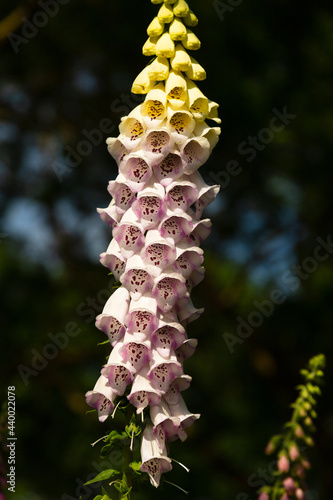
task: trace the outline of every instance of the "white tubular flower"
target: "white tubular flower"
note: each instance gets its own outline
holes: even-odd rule
[[[137,147],[140,141],[144,135],[145,127],[140,110],[141,106],[138,106],[132,110],[128,116],[122,118],[119,126],[120,136],[118,139],[122,142],[125,148],[129,151],[131,151]]]
[[[123,344],[119,349],[119,353],[125,362],[127,364],[131,366],[132,371],[136,373],[149,363],[152,357],[152,354],[150,348],[150,343],[147,341],[141,341],[133,340],[133,335],[127,332],[122,340]]]
[[[120,278],[121,282],[124,286],[130,293],[131,298],[135,301],[139,299],[147,292],[152,289],[153,283],[153,279],[146,269],[146,267],[140,255],[135,254],[127,260],[125,269]]]
[[[123,162],[119,165],[119,170],[127,179],[128,185],[132,191],[136,193],[140,191],[150,179],[152,175],[152,170],[148,162],[147,158],[144,154],[144,152],[139,151],[130,154],[126,156]]]
[[[117,393],[109,386],[107,378],[101,375],[97,381],[92,391],[88,391],[85,396],[87,404],[98,411],[98,417],[100,422],[104,422],[106,419],[112,412],[114,408],[114,401],[117,395]]]
[[[186,294],[186,290],[185,279],[183,275],[179,273],[175,272],[167,271],[169,272],[163,272],[155,279],[155,283],[152,292],[156,300],[158,306],[160,310],[164,313],[169,312],[176,304],[178,300],[182,298]]]
[[[110,269],[110,270],[118,282],[125,269],[125,262],[124,258],[121,253],[119,245],[115,239],[112,239],[106,251],[100,254],[100,260],[101,264]]]
[[[154,165],[154,173],[157,179],[162,186],[167,186],[177,179],[183,175],[183,165],[181,157],[179,151],[176,149],[174,149],[163,158],[159,163]]]
[[[161,235],[167,240],[171,242],[177,243],[190,234],[193,228],[192,221],[192,217],[185,212],[176,216],[172,210],[167,210],[166,218],[162,221],[159,230]]]
[[[170,471],[172,468],[171,459],[167,455],[165,446],[161,451],[159,444],[154,435],[152,425],[147,425],[143,433],[142,439],[141,450],[142,465],[140,466],[140,470],[146,472],[149,476],[150,481],[153,486],[158,487],[160,483],[161,475],[166,472]]]
[[[163,160],[168,153],[172,150],[174,145],[174,141],[169,130],[161,127],[154,129],[150,129],[146,134],[143,140],[142,149],[147,160],[150,165],[154,165],[158,163]]]
[[[168,108],[167,113],[168,126],[172,132],[173,139],[177,145],[182,145],[191,135],[194,130],[195,126],[195,120],[191,112],[184,107],[177,109],[170,105]]]
[[[153,386],[163,394],[167,392],[173,380],[183,374],[183,369],[181,364],[174,353],[167,360],[159,355],[157,351],[152,350],[153,357],[150,363],[150,369],[147,375]]]
[[[106,224],[112,228],[119,222],[121,217],[115,205],[115,201],[113,200],[112,200],[107,208],[97,208],[97,212],[98,212],[101,218]]]
[[[128,315],[126,319],[127,327],[129,332],[132,333],[135,339],[140,341],[149,339],[152,333],[158,327],[157,306],[156,300],[148,293],[135,301],[131,301]]]
[[[160,275],[163,269],[164,269],[174,262],[176,258],[176,252],[174,244],[162,237],[158,230],[149,230],[146,235],[145,246],[141,252],[141,256],[146,266],[147,270],[151,276],[155,277]]]
[[[166,188],[166,201],[169,209],[178,215],[183,215],[196,200],[198,196],[198,191],[195,184],[187,180],[185,176],[172,183]]]
[[[127,397],[130,402],[136,407],[136,411],[139,415],[148,405],[154,406],[159,404],[161,400],[162,394],[154,388],[148,378],[147,373],[148,375],[149,366],[145,365],[141,370],[136,372],[133,382],[130,394]]]
[[[165,441],[171,438],[175,439],[178,437],[182,440],[186,440],[186,434],[181,426],[181,422],[180,418],[176,416],[172,416],[170,411],[169,406],[163,396],[158,406],[151,406],[150,411],[150,417],[153,424],[153,433],[158,443],[160,450],[163,450],[165,445]]]
[[[104,332],[109,338],[111,345],[115,345],[124,335],[126,330],[125,323],[125,318],[129,310],[130,296],[127,289],[120,287],[111,296],[106,303],[101,314],[96,317],[96,327]]]
[[[210,145],[208,140],[204,137],[195,137],[193,138],[189,138],[183,145],[181,149],[181,154],[182,158],[186,165],[184,167],[184,173],[189,175],[196,171],[201,165],[207,161],[210,155]]]
[[[153,333],[151,337],[151,344],[152,348],[156,350],[161,357],[168,359],[171,357],[173,351],[182,345],[185,340],[186,334],[185,330],[179,323],[172,321],[168,321],[166,322],[161,319],[159,321],[158,327]]]
[[[180,396],[180,392],[185,390],[188,389],[193,378],[187,375],[180,375],[182,376],[178,377],[173,381],[168,390],[163,396],[165,401],[170,405],[177,404],[179,401]]]
[[[129,151],[119,137],[117,138],[110,137],[106,139],[107,147],[107,148],[109,152],[116,161],[118,165],[129,152]]]
[[[108,187],[108,191],[113,198],[116,210],[118,214],[123,215],[131,206],[135,199],[135,193],[131,190],[127,184],[127,179],[120,173],[115,180],[109,182]]]
[[[201,43],[191,29],[199,22],[185,0],[151,0],[160,8],[147,30],[148,38],[142,48],[143,54],[154,58],[134,80],[131,91],[136,94],[146,94],[144,101],[121,119],[118,137],[106,139],[108,150],[118,165],[118,176],[107,185],[111,200],[107,207],[97,209],[103,221],[112,229],[112,239],[105,252],[100,253],[101,264],[110,270],[120,285],[107,301],[101,314],[96,317],[96,327],[105,333],[112,348],[107,364],[103,368],[94,389],[86,394],[87,403],[97,410],[99,420],[104,421],[116,406],[115,399],[124,395],[146,424],[142,438],[141,452],[142,464],[140,469],[148,474],[152,485],[158,487],[163,473],[171,470],[171,460],[167,457],[166,440],[187,439],[185,429],[200,417],[188,410],[181,393],[190,386],[191,377],[184,374],[183,362],[195,352],[198,340],[188,337],[185,328],[203,313],[203,309],[194,307],[191,298],[192,289],[204,279],[204,254],[200,247],[211,231],[211,220],[201,218],[204,210],[217,196],[220,186],[206,184],[198,170],[207,160],[217,143],[221,131],[219,127],[210,127],[206,121],[222,122],[218,117],[218,105],[203,94],[196,83],[206,78],[205,70],[186,50],[199,50]]]

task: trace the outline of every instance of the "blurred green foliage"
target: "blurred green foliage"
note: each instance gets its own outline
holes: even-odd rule
[[[183,394],[190,409],[203,415],[190,430],[187,443],[171,443],[171,455],[191,468],[189,475],[176,464],[168,479],[189,490],[191,500],[253,500],[263,473],[272,466],[264,455],[265,444],[289,417],[299,370],[312,355],[322,352],[327,356],[326,386],[318,407],[316,447],[308,453],[313,465],[309,475],[310,500],[329,500],[333,489],[332,466],[333,421],[332,396],[333,256],[327,252],[327,260],[312,260],[319,237],[326,241],[332,233],[333,208],[331,167],[333,126],[332,97],[333,14],[331,1],[243,1],[226,11],[222,22],[220,6],[233,2],[189,2],[200,21],[194,31],[203,43],[196,59],[206,68],[208,79],[200,86],[209,98],[220,103],[222,122],[221,140],[201,172],[209,183],[222,182],[221,194],[205,214],[213,220],[213,232],[205,244],[206,280],[194,290],[193,303],[206,309],[203,316],[188,327],[188,334],[200,340],[196,354],[185,363],[186,372],[194,377],[190,390]],[[97,260],[111,236],[94,209],[108,204],[107,182],[116,176],[116,166],[103,144],[107,135],[116,135],[119,119],[139,101],[130,94],[131,82],[147,62],[140,50],[146,39],[145,30],[158,8],[146,0],[70,0],[59,6],[59,11],[24,42],[5,34],[9,16],[22,5],[27,9],[17,13],[34,24],[43,24],[41,1],[4,0],[0,6],[1,57],[0,94],[0,142],[1,222],[0,265],[2,308],[1,361],[2,379],[1,400],[6,400],[7,386],[16,385],[17,485],[14,500],[43,500],[92,498],[97,490],[79,488],[97,472],[100,463],[98,445],[92,449],[89,444],[108,432],[110,423],[99,424],[95,414],[86,412],[84,393],[93,387],[108,347],[95,345],[105,339],[94,326],[94,316],[101,311],[113,282]],[[264,303],[270,312],[230,353],[224,333],[236,335],[240,323],[261,318],[253,313]],[[132,500],[184,498],[183,494],[167,484],[159,493],[148,486]],[[275,112],[297,115],[273,136],[268,130]],[[67,346],[56,348],[53,336],[68,329]],[[43,370],[32,367],[37,353],[50,355]],[[102,119],[109,119],[110,133],[91,134],[91,130],[100,130]],[[278,289],[285,299],[280,304],[272,302],[272,292]],[[20,364],[35,371],[22,378],[17,368]],[[23,36],[24,22],[8,35]],[[237,176],[230,169],[230,162],[237,166]]]

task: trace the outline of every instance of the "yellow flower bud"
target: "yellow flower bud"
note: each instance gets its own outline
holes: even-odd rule
[[[183,40],[182,41],[184,47],[188,50],[197,50],[201,47],[201,43],[197,36],[189,29],[187,29],[187,34],[185,39]]]
[[[190,57],[181,44],[177,44],[175,50],[174,56],[172,57],[170,61],[172,69],[176,71],[182,71],[184,72],[190,69],[191,65],[191,61]]]
[[[161,23],[169,23],[173,21],[174,15],[173,10],[169,3],[163,3],[163,4],[160,8],[157,16]]]
[[[186,17],[188,14],[190,10],[186,0],[177,0],[173,8],[174,15],[178,16],[179,17]]]
[[[181,73],[173,70],[171,70],[168,77],[166,81],[165,90],[167,98],[174,108],[179,108],[183,106],[187,99],[187,85],[185,79]]]
[[[219,104],[210,100],[208,100],[209,111],[208,114],[208,118],[215,121],[215,122],[220,124],[221,123],[221,119],[218,116],[218,112]]]
[[[174,18],[169,27],[169,31],[170,35],[173,40],[182,40],[186,38],[186,34],[187,32],[186,27],[183,23],[179,18]]]
[[[155,36],[159,36],[163,33],[164,29],[164,23],[161,23],[157,16],[155,17],[148,26],[147,31],[148,36],[152,37]]]
[[[194,80],[204,80],[206,77],[206,73],[203,67],[191,56],[190,58],[191,60],[191,65],[190,69],[186,72],[186,75],[189,79]]]
[[[204,95],[194,82],[187,80],[188,97],[189,103],[189,108],[192,113],[197,120],[202,121],[206,118],[209,112],[208,98]]]
[[[143,55],[147,56],[151,56],[156,55],[156,45],[159,38],[157,37],[149,37],[145,43],[142,48],[142,51]]]
[[[158,41],[156,45],[156,55],[160,57],[165,57],[169,58],[173,56],[175,52],[175,46],[174,42],[171,38],[169,33],[165,32],[158,40]]]
[[[186,25],[186,26],[190,26],[192,27],[197,25],[198,23],[198,19],[191,9],[190,8],[189,12],[183,20]]]
[[[169,72],[169,63],[167,58],[161,57],[157,57],[148,67],[148,76],[150,80],[161,81],[165,80],[168,76]]]
[[[135,79],[132,85],[132,90],[131,88],[132,93],[137,94],[146,94],[154,86],[155,82],[149,78],[148,73],[148,67],[145,67],[139,74]]]
[[[146,116],[151,120],[163,120],[166,115],[166,110],[167,100],[164,85],[163,83],[158,83],[153,89],[149,91],[146,97],[145,101],[142,106],[142,114],[145,118]]]

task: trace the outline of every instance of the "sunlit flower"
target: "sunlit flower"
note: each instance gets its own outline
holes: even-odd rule
[[[96,326],[105,333],[112,347],[111,353],[93,390],[86,394],[88,404],[95,408],[102,422],[114,411],[116,397],[127,397],[137,414],[144,414],[146,425],[143,433],[141,449],[142,464],[140,468],[149,475],[151,484],[158,487],[162,473],[171,470],[171,461],[167,455],[168,440],[187,439],[186,429],[201,415],[188,411],[182,392],[190,387],[191,377],[184,373],[184,361],[194,354],[198,340],[187,337],[186,326],[202,314],[203,309],[195,307],[191,299],[192,289],[202,281],[204,275],[202,242],[208,237],[211,229],[210,219],[201,219],[203,211],[216,197],[220,187],[206,184],[198,170],[208,159],[219,138],[220,128],[207,123],[209,119],[219,122],[218,105],[206,97],[195,82],[206,79],[205,70],[186,50],[199,50],[201,43],[191,29],[198,21],[185,0],[151,0],[160,7],[157,14],[147,28],[148,38],[142,48],[143,54],[153,58],[133,82],[132,92],[145,95],[145,100],[120,120],[118,137],[107,139],[108,150],[116,162],[119,170],[117,177],[109,182],[108,191],[112,198],[107,207],[98,209],[100,216],[112,232],[112,239],[106,250],[100,254],[100,262],[111,271],[120,285],[111,296],[96,319]]]

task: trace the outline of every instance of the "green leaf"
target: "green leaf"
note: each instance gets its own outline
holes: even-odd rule
[[[89,484],[105,480],[116,475],[118,475],[121,473],[117,470],[113,469],[108,469],[103,471],[94,478],[91,480],[85,483],[85,485],[89,485]]]

